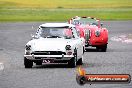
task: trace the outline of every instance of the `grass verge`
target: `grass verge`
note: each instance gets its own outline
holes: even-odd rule
[[[90,16],[94,17],[99,18],[102,20],[132,20],[132,0],[51,0],[53,1],[47,0],[22,0],[24,1],[18,0],[0,0],[0,22],[17,21],[55,21],[66,21],[71,18],[78,15],[79,16]]]
[[[1,22],[16,21],[66,21],[71,18],[75,16],[90,16],[94,17],[99,18],[102,20],[132,20],[132,8],[127,8],[129,9],[0,9],[0,20]]]

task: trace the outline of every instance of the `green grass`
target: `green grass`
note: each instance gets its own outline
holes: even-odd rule
[[[8,21],[66,21],[71,18],[77,15],[82,16],[93,16],[101,19],[102,20],[132,20],[132,9],[125,10],[117,9],[118,10],[110,9],[90,9],[82,10],[76,9],[77,10],[72,10],[66,9],[68,10],[63,9],[59,10],[61,9],[56,9],[48,10],[50,9],[45,10],[41,9],[24,9],[18,10],[20,9],[13,10],[15,9],[11,10],[13,9],[10,10],[4,9],[2,10],[0,10],[0,20],[1,22]]]
[[[122,8],[127,7],[131,7],[132,5],[132,0],[0,0],[0,7],[15,8],[25,8],[23,7],[28,8],[52,8],[52,9],[61,7],[62,8],[115,8],[120,7],[118,8],[124,7]]]
[[[58,21],[66,21],[71,18],[75,16],[90,16],[94,17],[99,18],[102,20],[132,20],[132,0],[51,0],[53,1],[47,0],[22,0],[24,1],[18,0],[0,0],[0,22],[19,21]]]

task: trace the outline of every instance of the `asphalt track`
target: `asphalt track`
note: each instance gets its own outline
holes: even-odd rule
[[[62,64],[52,65],[34,66],[33,68],[29,69],[25,69],[23,63],[24,47],[25,45],[31,38],[30,34],[34,34],[38,26],[44,22],[29,22],[27,23],[23,22],[19,22],[17,23],[0,23],[0,88],[79,88],[83,87],[84,88],[132,88],[132,83],[128,84],[93,84],[91,85],[87,84],[83,86],[78,85],[76,81],[76,72],[77,68],[69,68],[65,65]],[[84,55],[84,65],[81,66],[86,70],[86,72],[89,74],[128,74],[132,75],[132,43],[125,43],[113,41],[112,42],[111,37],[126,34],[132,34],[132,21],[104,21],[104,27],[107,27],[109,31],[109,41],[108,48],[107,52],[98,52],[93,48],[88,50]]]

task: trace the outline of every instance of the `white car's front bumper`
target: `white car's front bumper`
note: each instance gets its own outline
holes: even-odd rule
[[[69,60],[73,57],[75,56],[73,55],[25,55],[23,56],[30,60],[38,60],[43,59],[44,60],[48,59],[61,60]],[[38,58],[40,59],[35,59]],[[59,58],[61,59],[56,59]]]

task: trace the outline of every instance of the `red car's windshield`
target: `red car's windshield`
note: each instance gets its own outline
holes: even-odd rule
[[[98,21],[94,19],[90,18],[76,18],[78,19],[73,19],[72,22],[72,24],[77,25],[78,24],[85,25],[89,24],[90,25],[94,25],[98,26]]]

